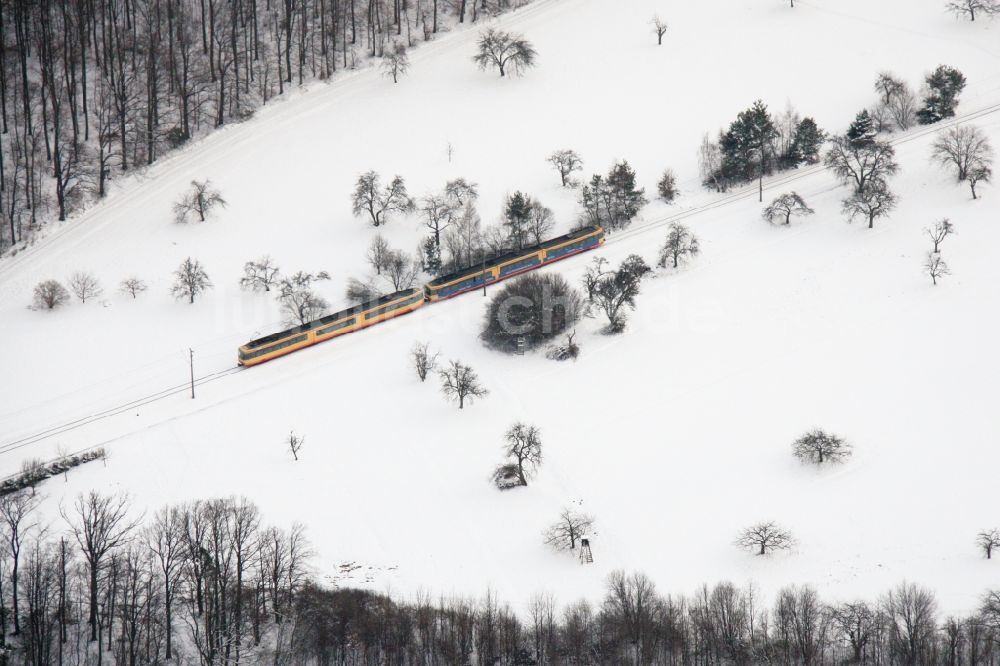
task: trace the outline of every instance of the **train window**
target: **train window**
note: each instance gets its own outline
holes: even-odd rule
[[[356,318],[352,317],[352,318],[347,319],[325,327],[316,330],[316,335],[319,336],[326,335],[350,326],[356,323]]]

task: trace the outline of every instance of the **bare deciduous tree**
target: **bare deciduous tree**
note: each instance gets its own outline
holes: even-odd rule
[[[299,461],[299,454],[304,444],[305,438],[295,434],[293,430],[287,438],[286,442],[289,450],[292,454],[295,461]]]
[[[345,297],[349,302],[358,304],[372,302],[384,294],[382,292],[373,280],[364,281],[351,277],[348,280],[345,290]]]
[[[578,542],[592,530],[595,520],[593,516],[581,513],[565,507],[561,513],[558,521],[549,527],[543,534],[545,543],[557,550],[575,550]]]
[[[762,212],[762,217],[767,221],[773,224],[777,221],[783,221],[783,224],[790,225],[790,220],[793,215],[803,216],[808,215],[812,215],[815,211],[808,206],[803,198],[795,192],[789,192],[781,195],[772,201]]]
[[[542,462],[542,445],[539,431],[537,427],[518,422],[511,426],[505,434],[506,443],[504,447],[504,453],[510,462],[497,466],[493,476],[494,482],[500,489],[506,489],[517,486],[528,486],[528,479]]]
[[[165,656],[169,660],[173,654],[173,605],[181,579],[188,552],[184,530],[183,517],[177,509],[167,505],[157,512],[152,523],[145,529],[146,542],[158,565],[163,594],[165,645]]]
[[[477,44],[477,53],[473,56],[473,60],[483,71],[491,66],[499,70],[501,78],[505,76],[508,68],[516,75],[535,64],[537,53],[533,46],[521,35],[511,33],[490,28],[480,34]]]
[[[388,281],[394,292],[412,288],[421,271],[420,263],[404,252],[392,249],[386,258],[383,273],[383,277]]]
[[[853,141],[845,136],[835,136],[830,141],[832,145],[825,158],[825,164],[843,183],[853,185],[856,192],[861,192],[870,181],[883,181],[889,176],[898,172],[899,168],[895,160],[895,152],[891,144],[881,141]]]
[[[571,176],[573,172],[582,170],[583,165],[583,161],[575,151],[568,149],[554,151],[547,159],[547,160],[560,175],[561,183],[562,187],[567,187],[572,183]]]
[[[641,281],[651,270],[642,258],[637,255],[631,255],[625,259],[617,270],[609,272],[598,278],[593,291],[593,302],[605,315],[609,321],[606,333],[619,333],[624,329],[626,321],[625,308],[635,308],[635,298],[639,293]]]
[[[841,634],[846,637],[853,653],[853,663],[862,663],[865,651],[877,627],[877,616],[870,606],[862,601],[841,604],[833,609],[832,618]]]
[[[658,265],[665,268],[668,261],[672,261],[672,267],[677,268],[681,262],[698,255],[700,251],[698,240],[688,228],[681,224],[675,222],[670,225],[665,243],[661,248]]]
[[[14,623],[14,635],[20,634],[21,629],[20,622],[19,574],[22,549],[29,534],[38,526],[32,515],[41,501],[41,497],[23,490],[0,497],[0,516],[6,529],[3,534],[3,545],[10,557],[10,577],[12,593],[12,612]]]
[[[418,377],[421,382],[425,381],[429,373],[435,370],[437,366],[438,353],[431,353],[429,343],[425,342],[417,342],[411,351],[411,358]]]
[[[662,45],[662,40],[667,31],[668,27],[667,23],[658,16],[660,15],[654,15],[650,22],[653,27],[653,31],[656,35],[658,40],[658,45]]]
[[[967,180],[970,186],[971,193],[974,200],[978,198],[976,187],[981,182],[986,183],[990,183],[993,175],[991,167],[987,165],[982,165],[972,168],[967,174]]]
[[[736,544],[742,548],[753,551],[758,555],[765,555],[773,551],[790,549],[795,543],[790,533],[772,521],[758,523],[743,530],[736,539]]]
[[[266,255],[255,261],[249,261],[244,264],[244,275],[240,280],[240,287],[245,290],[269,292],[272,286],[277,285],[280,274],[280,268],[275,264],[270,256]]]
[[[85,303],[89,299],[98,297],[104,292],[97,278],[91,273],[83,271],[78,271],[71,275],[68,282],[73,293],[80,299],[81,303]]]
[[[932,279],[932,284],[936,287],[938,280],[951,273],[949,268],[939,252],[929,252],[925,260],[924,267],[927,273]]]
[[[996,14],[1000,14],[1000,3],[996,0],[950,0],[945,8],[959,18],[968,17],[970,21],[975,21],[977,14],[990,16]]]
[[[956,233],[953,225],[948,218],[944,218],[935,223],[934,227],[930,228],[925,228],[925,232],[931,239],[933,243],[933,253],[938,253],[940,249],[940,244],[950,235]]]
[[[132,276],[125,279],[120,283],[119,290],[122,294],[130,295],[134,299],[136,299],[138,295],[146,291],[148,288],[147,284],[142,280],[136,276]]]
[[[852,446],[839,437],[819,429],[815,429],[808,432],[796,440],[793,444],[793,455],[801,461],[821,465],[825,463],[838,463],[843,462],[851,456]]]
[[[328,302],[313,291],[312,287],[313,283],[318,281],[329,280],[329,276],[324,270],[316,274],[301,271],[280,280],[277,298],[288,320],[293,323],[303,325],[324,315],[329,307]]]
[[[205,221],[210,212],[218,206],[226,207],[227,203],[218,190],[212,188],[210,180],[200,181],[191,181],[191,186],[186,194],[174,204],[174,213],[175,221],[179,223],[187,222],[190,215],[197,214],[199,221]]]
[[[46,280],[35,286],[33,294],[33,305],[36,309],[53,310],[69,301],[70,297],[69,293],[58,281],[52,280]]]
[[[89,584],[89,611],[88,620],[91,630],[91,642],[98,639],[99,579],[107,562],[108,556],[127,542],[140,519],[131,519],[128,514],[129,500],[128,495],[103,495],[96,491],[92,491],[86,495],[80,494],[75,501],[72,515],[61,506],[60,510],[63,517],[69,525],[86,561]]]
[[[188,298],[189,303],[193,304],[197,296],[202,294],[213,286],[206,272],[198,261],[188,257],[174,273],[175,281],[171,289],[172,295],[178,299]]]
[[[366,258],[369,264],[376,273],[380,275],[386,264],[387,258],[392,251],[387,240],[380,234],[375,234],[370,242],[367,252]]]
[[[927,662],[933,648],[934,635],[937,625],[937,604],[933,593],[912,583],[904,582],[888,592],[882,600],[881,609],[889,634],[889,643],[901,664],[918,664]]]
[[[442,384],[442,391],[449,400],[457,400],[461,410],[466,402],[471,402],[475,398],[485,397],[489,392],[480,382],[478,376],[472,368],[457,361],[450,361],[448,367],[439,370],[439,374]]]
[[[939,135],[932,147],[932,160],[946,168],[953,168],[958,182],[966,181],[972,172],[991,169],[993,161],[993,151],[987,136],[981,129],[975,126],[963,124],[949,128]]]
[[[886,182],[882,180],[871,180],[861,189],[856,191],[848,198],[842,202],[842,210],[848,217],[848,221],[853,222],[858,216],[868,220],[868,229],[873,228],[875,220],[886,216],[896,207],[897,197],[890,191]]]
[[[392,50],[387,50],[382,58],[381,65],[381,69],[384,76],[392,78],[394,83],[398,83],[399,77],[408,73],[410,64],[405,45],[401,43],[396,43]]]
[[[981,531],[977,534],[976,543],[987,559],[991,559],[992,553],[995,548],[1000,548],[1000,529],[994,528]]]
[[[394,177],[390,183],[383,188],[378,174],[374,171],[369,171],[359,176],[352,197],[352,211],[355,216],[368,215],[375,228],[387,222],[390,213],[397,212],[403,214],[411,212],[415,209],[415,203],[408,195],[404,180],[398,175]]]

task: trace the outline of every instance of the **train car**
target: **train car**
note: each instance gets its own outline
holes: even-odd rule
[[[479,288],[486,284],[491,284],[570,256],[598,247],[604,243],[604,229],[599,226],[589,226],[545,242],[487,260],[482,264],[470,267],[435,279],[424,286],[424,295],[427,301],[440,301]]]
[[[380,298],[321,318],[293,328],[253,340],[239,348],[238,363],[242,366],[253,366],[307,347],[372,325],[411,312],[425,303],[422,289],[415,288],[390,294]]]

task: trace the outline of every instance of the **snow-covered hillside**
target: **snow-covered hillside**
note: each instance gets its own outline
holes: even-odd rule
[[[59,502],[89,488],[123,489],[149,510],[170,501],[234,494],[253,497],[271,522],[306,524],[320,575],[335,577],[342,562],[363,566],[341,582],[409,592],[480,594],[489,585],[514,604],[545,588],[565,599],[597,594],[609,570],[642,569],[666,589],[688,591],[701,582],[755,580],[767,593],[786,583],[812,582],[831,600],[872,593],[906,578],[935,587],[946,609],[968,610],[998,571],[973,548],[977,530],[1000,525],[995,489],[1000,322],[998,190],[986,186],[979,202],[928,161],[933,132],[898,138],[900,208],[873,230],[845,223],[839,209],[846,192],[824,171],[768,187],[764,197],[795,188],[818,213],[786,229],[762,223],[755,195],[722,199],[698,187],[696,146],[758,97],[778,111],[788,102],[836,133],[872,100],[875,72],[889,68],[916,86],[927,71],[947,62],[970,80],[959,109],[1000,145],[1000,22],[960,23],[943,12],[941,0],[799,0],[793,10],[781,1],[540,0],[499,21],[534,41],[540,64],[520,79],[479,72],[470,60],[476,31],[459,31],[413,52],[411,73],[396,86],[373,70],[359,72],[278,103],[117,185],[107,200],[0,265],[0,473],[15,473],[23,460],[105,444],[112,456],[43,485],[54,524]],[[347,277],[361,275],[372,228],[350,214],[349,192],[361,171],[403,175],[418,196],[459,175],[480,184],[483,220],[498,218],[505,194],[523,189],[553,209],[563,230],[579,216],[575,192],[561,188],[545,157],[560,147],[578,150],[589,175],[627,158],[650,193],[664,167],[675,168],[685,189],[677,205],[649,204],[636,226],[598,251],[613,262],[635,252],[652,261],[665,233],[658,221],[682,212],[702,243],[702,254],[688,270],[660,273],[646,284],[626,333],[603,337],[596,319],[579,327],[583,354],[577,363],[555,363],[538,354],[512,358],[486,350],[478,339],[485,299],[473,293],[254,369],[230,373],[239,344],[281,326],[278,306],[270,296],[239,291],[242,263],[268,253],[286,270],[327,270],[326,297],[337,306]],[[409,366],[408,351],[418,339],[475,368],[492,394],[461,411],[444,401],[434,380],[421,385]],[[488,482],[507,426],[517,419],[541,427],[547,460],[528,489],[499,494]],[[578,504],[597,518],[593,566],[584,566],[543,546],[541,533],[563,507]],[[106,285],[103,299],[49,313],[26,309],[35,282],[89,269]],[[831,429],[855,445],[854,459],[840,469],[817,471],[794,463],[789,444],[813,425]],[[230,206],[204,224],[173,224],[170,206],[193,178],[217,184]],[[797,536],[794,553],[754,559],[731,544],[740,529],[759,520],[778,520]],[[954,274],[934,288],[921,268],[928,243],[922,229],[945,215],[958,227],[944,249]],[[216,288],[192,306],[169,296],[170,273],[189,255],[203,262]],[[410,251],[422,235],[418,218],[396,218],[384,230],[394,245]],[[118,281],[135,273],[151,285],[137,301],[115,292]],[[301,461],[294,462],[281,443],[291,428],[307,438]],[[183,389],[191,347],[202,383],[193,401]],[[671,24],[663,47],[657,47],[648,21],[656,11]],[[588,255],[548,268],[578,282]],[[148,404],[114,408],[176,385],[180,391]]]

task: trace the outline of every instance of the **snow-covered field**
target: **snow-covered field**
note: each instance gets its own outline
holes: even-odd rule
[[[373,71],[359,72],[274,105],[117,185],[108,199],[0,265],[0,473],[15,473],[23,460],[105,444],[112,456],[43,485],[55,527],[60,528],[56,504],[89,488],[129,491],[138,507],[230,494],[251,496],[271,522],[306,524],[320,575],[398,592],[481,594],[489,585],[517,606],[538,590],[553,590],[562,600],[598,594],[609,570],[643,569],[665,590],[687,592],[702,582],[754,580],[767,593],[786,583],[813,583],[830,599],[871,596],[904,578],[935,587],[946,610],[969,610],[999,571],[973,548],[977,530],[1000,525],[996,488],[1000,354],[999,193],[987,186],[979,202],[927,160],[933,133],[899,141],[898,210],[873,230],[843,222],[839,203],[847,191],[821,171],[766,190],[765,197],[795,188],[818,213],[785,229],[762,223],[755,195],[696,212],[721,198],[697,187],[696,145],[760,96],[777,112],[789,101],[835,133],[875,97],[870,87],[877,71],[890,68],[916,86],[925,72],[944,62],[962,69],[970,81],[958,113],[995,110],[973,120],[1000,144],[1000,22],[959,23],[943,12],[941,0],[800,0],[793,11],[780,1],[541,0],[500,21],[535,42],[540,65],[518,80],[481,72],[470,61],[475,31],[457,32],[413,52],[411,73],[396,86]],[[268,253],[286,270],[328,270],[333,279],[320,287],[339,306],[346,278],[364,273],[364,249],[374,231],[350,214],[349,193],[362,170],[404,175],[412,193],[422,195],[461,175],[480,184],[483,221],[498,218],[505,193],[521,188],[554,209],[563,230],[579,215],[574,191],[562,190],[544,157],[560,147],[581,153],[588,175],[628,158],[650,194],[663,167],[675,168],[685,189],[678,205],[649,204],[636,228],[598,251],[614,263],[634,251],[653,261],[665,231],[653,222],[684,211],[704,250],[691,268],[647,281],[626,334],[605,338],[596,319],[580,326],[583,355],[577,363],[554,363],[537,354],[511,358],[486,350],[477,339],[485,301],[478,293],[423,308],[412,315],[253,369],[212,376],[193,401],[184,391],[98,419],[87,417],[185,382],[190,347],[199,377],[231,369],[238,344],[281,325],[274,299],[238,290],[242,263]],[[444,401],[434,381],[421,385],[409,366],[408,351],[417,339],[475,367],[492,394],[462,411]],[[517,419],[536,424],[543,432],[546,462],[530,488],[500,494],[487,482],[507,426]],[[539,535],[564,506],[578,504],[598,519],[591,567],[547,549]],[[45,278],[65,279],[74,270],[92,270],[106,285],[103,299],[50,313],[27,310],[33,284]],[[814,425],[834,431],[855,445],[855,457],[842,468],[818,471],[793,462],[789,443]],[[231,205],[205,224],[175,225],[170,205],[194,178],[215,181]],[[791,554],[755,559],[731,545],[739,528],[772,519],[791,529],[799,543]],[[216,288],[192,307],[169,297],[170,274],[187,255],[202,260]],[[929,242],[921,230],[946,215],[959,230],[943,247],[953,274],[934,288],[921,268]],[[395,246],[412,251],[422,233],[414,217],[394,219],[385,230]],[[116,293],[115,284],[132,273],[147,279],[151,290],[136,301]],[[281,442],[291,428],[307,438],[301,461],[294,462]],[[549,268],[577,281],[590,257],[584,255]],[[648,21],[656,11],[671,24],[664,46],[657,48]],[[351,576],[337,576],[340,564],[361,564]]]

